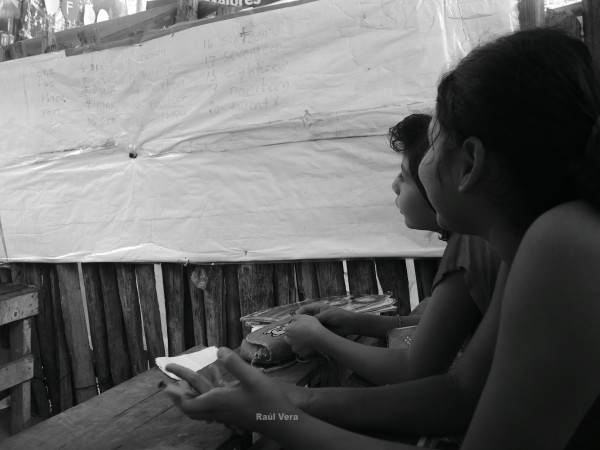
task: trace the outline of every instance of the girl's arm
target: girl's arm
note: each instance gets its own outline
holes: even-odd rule
[[[298,333],[315,349],[330,356],[367,380],[377,385],[396,383],[438,374],[446,372],[466,338],[473,330],[481,318],[481,314],[470,296],[461,270],[447,274],[436,287],[418,328],[414,334],[412,344],[409,349],[380,348],[361,344],[341,337],[320,326],[314,318],[305,317],[289,328],[286,333],[293,348]]]
[[[495,357],[490,375],[464,445],[463,449],[563,449],[592,404],[600,394],[600,283],[598,269],[600,265],[600,221],[595,213],[586,213],[570,204],[560,207],[542,217],[528,231],[517,253],[506,290]]]
[[[488,374],[496,339],[501,300],[501,290],[497,288],[488,310],[462,357],[450,373],[388,386],[363,389],[357,388],[325,388],[307,389],[305,395],[296,403],[308,413],[335,425],[358,430],[388,432],[400,434],[416,434],[431,435],[465,433]],[[503,286],[507,271],[507,267],[503,265],[500,270],[497,287]]]

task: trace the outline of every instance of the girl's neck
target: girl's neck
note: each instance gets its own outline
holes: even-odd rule
[[[518,228],[504,223],[496,223],[489,228],[482,236],[498,254],[503,261],[510,265],[513,260],[524,234],[524,230]]]

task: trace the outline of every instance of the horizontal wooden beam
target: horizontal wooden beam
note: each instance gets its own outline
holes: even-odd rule
[[[35,287],[29,286],[9,284],[10,285],[0,285],[0,325],[4,325],[16,321],[38,314],[38,302],[37,291]]]
[[[29,380],[33,377],[34,359],[32,355],[27,356],[0,366],[0,391],[3,391]]]

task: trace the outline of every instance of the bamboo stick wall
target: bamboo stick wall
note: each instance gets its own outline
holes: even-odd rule
[[[159,308],[158,291],[164,292],[167,329],[166,340],[169,354],[177,354],[195,345],[209,345],[239,347],[244,333],[239,317],[254,311],[313,298],[347,293],[342,260],[306,262],[252,263],[220,265],[185,266],[171,263],[159,265],[164,284],[157,287],[154,264],[96,263],[81,264],[81,274],[77,264],[12,264],[10,269],[0,269],[0,282],[35,285],[38,291],[39,311],[32,326],[32,346],[35,362],[35,372],[32,388],[33,409],[42,417],[58,413],[103,392],[152,366],[156,357],[166,355]],[[410,312],[409,284],[405,259],[386,258],[347,261],[348,285],[351,293],[378,293],[378,282],[383,292],[392,292],[397,301],[399,315]],[[421,299],[427,296],[439,259],[415,260],[415,271]],[[203,282],[200,290],[189,279],[196,268]],[[89,321],[89,329],[84,316],[85,306]]]

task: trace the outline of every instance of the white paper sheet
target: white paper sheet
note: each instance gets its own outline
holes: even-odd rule
[[[196,372],[216,361],[218,348],[214,346],[195,352],[172,357],[157,357],[155,361],[160,370],[170,377],[177,380],[181,379],[172,373],[166,370],[166,366],[172,363],[180,365]]]

